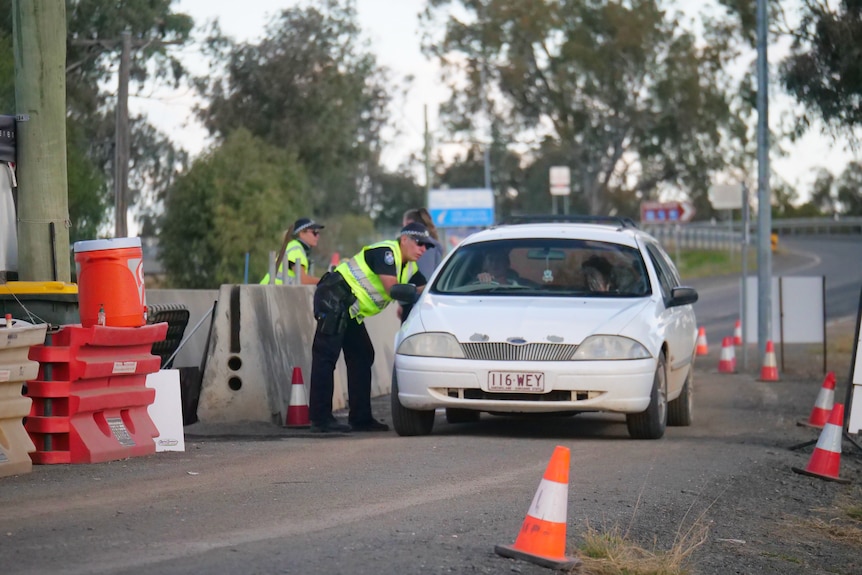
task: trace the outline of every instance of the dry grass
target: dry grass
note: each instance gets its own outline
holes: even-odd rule
[[[650,550],[629,540],[628,536],[618,527],[600,531],[589,526],[583,536],[583,543],[580,548],[580,556],[583,562],[583,572],[595,575],[682,575],[690,573],[689,560],[693,552],[707,540],[708,526],[701,522],[696,522],[694,526],[678,536],[669,550],[657,549],[655,543]]]
[[[803,521],[803,525],[808,528],[819,532],[834,541],[840,542],[856,546],[862,545],[862,529],[849,524],[845,521],[839,518],[834,518],[828,521],[819,519],[810,519]]]
[[[681,522],[670,549],[659,549],[655,540],[649,549],[631,540],[629,533],[616,526],[601,530],[595,529],[588,523],[582,537],[583,542],[579,548],[584,573],[592,575],[685,575],[691,572],[689,566],[692,554],[707,541],[709,530],[706,514],[719,498],[715,498],[691,523],[689,527],[685,527],[693,507],[689,508]],[[642,494],[642,490],[638,497],[632,517],[633,522],[640,506]],[[645,488],[649,474],[643,485]]]
[[[844,543],[853,546],[862,546],[862,502],[862,490],[857,486],[848,492],[843,493],[836,497],[831,506],[812,509],[813,512],[822,517],[818,517],[792,521],[795,526],[811,530],[833,541]]]

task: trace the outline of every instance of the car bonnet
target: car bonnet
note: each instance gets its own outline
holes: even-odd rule
[[[483,341],[506,341],[512,338],[520,338],[528,342],[544,342],[578,344],[586,337],[593,334],[622,334],[639,340],[647,336],[642,332],[648,329],[649,318],[643,316],[652,298],[629,299],[484,297],[436,296],[427,293],[419,309],[421,321],[413,324],[411,334],[419,331],[452,333],[461,342],[477,341],[477,337],[488,338]]]

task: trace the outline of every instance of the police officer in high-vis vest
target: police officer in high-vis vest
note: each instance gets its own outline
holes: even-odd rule
[[[283,284],[284,270],[284,262],[287,261],[287,285],[314,285],[318,283],[319,279],[309,274],[309,262],[308,257],[313,249],[318,243],[320,231],[324,226],[308,218],[299,218],[285,234],[284,242],[276,263],[276,271],[274,283],[279,285]],[[262,284],[271,284],[270,276],[268,272],[260,282]]]
[[[389,426],[374,419],[371,410],[372,365],[374,360],[374,349],[363,320],[379,313],[393,300],[389,293],[395,284],[412,284],[421,290],[427,280],[419,271],[416,262],[432,243],[429,232],[423,224],[414,222],[403,227],[397,240],[387,240],[364,247],[360,252],[322,277],[314,295],[314,314],[318,323],[313,343],[309,406],[312,432],[387,431]],[[346,362],[349,410],[348,425],[338,422],[332,413],[334,384],[333,376],[336,363],[342,350]]]

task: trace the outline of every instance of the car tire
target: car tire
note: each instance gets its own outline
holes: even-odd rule
[[[668,410],[667,395],[667,384],[666,365],[664,353],[661,353],[655,373],[654,380],[650,396],[650,402],[646,410],[640,413],[626,414],[626,421],[629,433],[632,439],[658,439],[663,436],[667,423]]]
[[[676,399],[668,403],[668,425],[673,426],[690,426],[692,422],[693,402],[693,374],[691,370],[686,379],[680,394]]]
[[[473,410],[454,408],[446,408],[445,412],[446,416],[446,421],[451,424],[470,423],[479,421],[481,412]]]
[[[398,385],[395,370],[393,369],[390,399],[392,420],[394,429],[399,436],[417,436],[430,434],[433,428],[435,415],[435,410],[430,410],[426,411],[409,409],[403,406],[398,398]]]

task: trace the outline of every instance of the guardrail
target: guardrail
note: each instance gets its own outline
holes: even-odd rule
[[[641,224],[641,228],[653,235],[665,246],[684,249],[715,250],[725,250],[740,251],[742,243],[742,222],[698,222],[678,224]],[[780,235],[822,235],[845,234],[858,235],[862,234],[862,217],[836,218],[808,218],[774,219],[772,223],[772,232]],[[749,226],[750,242],[754,242],[757,231],[757,221],[752,221]]]

